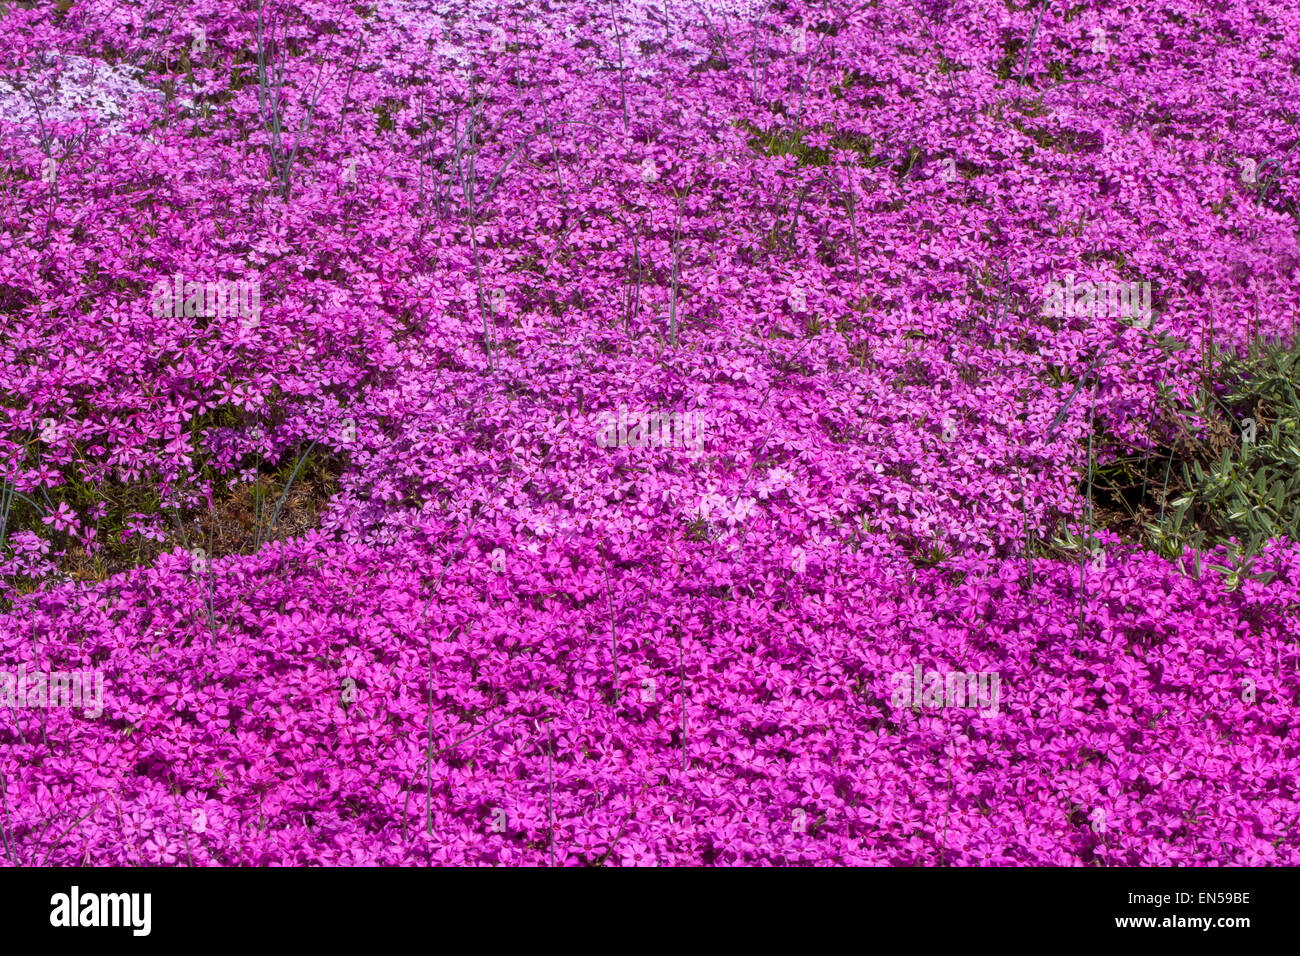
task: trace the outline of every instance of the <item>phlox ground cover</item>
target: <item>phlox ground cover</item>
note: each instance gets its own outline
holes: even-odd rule
[[[0,853],[5,865],[1243,865],[1300,863],[1296,793],[1300,764],[1300,548],[1294,539],[1300,436],[1299,344],[1300,10],[1286,0],[1048,4],[1010,0],[374,0],[364,3],[264,0],[2,0],[0,18]]]

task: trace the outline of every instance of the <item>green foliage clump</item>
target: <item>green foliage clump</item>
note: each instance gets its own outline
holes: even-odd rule
[[[1148,529],[1161,551],[1171,556],[1182,553],[1184,547],[1230,546],[1246,557],[1257,553],[1263,544],[1280,536],[1300,541],[1300,346],[1276,344],[1252,349],[1247,355],[1221,354],[1217,365],[1219,382],[1201,396],[1207,419],[1207,442],[1216,456],[1182,462],[1183,491]]]

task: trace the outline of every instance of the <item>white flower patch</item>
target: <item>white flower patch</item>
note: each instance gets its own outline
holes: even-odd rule
[[[47,54],[43,63],[35,68],[21,90],[11,84],[0,85],[0,124],[25,130],[30,136],[38,137],[42,123],[47,127],[55,123],[76,122],[89,114],[107,131],[117,132],[128,118],[139,97],[157,97],[161,94],[139,82],[140,69],[124,64],[109,64],[104,61],[70,54]]]

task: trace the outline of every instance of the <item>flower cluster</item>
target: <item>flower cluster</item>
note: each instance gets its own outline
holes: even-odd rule
[[[14,708],[0,712],[5,864],[1298,864],[1300,545],[1279,537],[1231,581],[1208,569],[1223,553],[1170,558],[1092,528],[1091,464],[1137,455],[1205,425],[1173,414],[1205,391],[1207,359],[1261,340],[1294,344],[1300,296],[1295,129],[1286,106],[1300,94],[1300,11],[1283,0],[1217,8],[1182,0],[1011,9],[1000,0],[766,4],[749,0],[379,0],[366,4],[208,0],[79,0],[0,11],[0,672],[102,674],[102,708]],[[335,481],[314,512],[300,505],[307,458],[327,460]],[[1102,547],[1100,561],[1051,545],[1058,535]]]

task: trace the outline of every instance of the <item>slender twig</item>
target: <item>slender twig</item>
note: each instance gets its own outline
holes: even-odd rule
[[[89,811],[64,830],[51,844],[49,849],[45,857],[40,865],[43,867],[47,864],[54,851],[63,838],[69,834],[72,829],[78,826],[93,814],[99,807],[98,801],[95,806]]]
[[[679,657],[679,677],[682,712],[682,769],[684,773],[687,768],[687,718],[684,661],[684,646],[683,639],[680,629],[678,629]]]
[[[478,306],[483,329],[484,343],[489,372],[495,371],[493,352],[493,335],[488,320],[476,231],[476,202],[475,189],[476,151],[475,139],[478,122],[478,104],[475,93],[475,82],[473,70],[471,65],[470,88],[471,110],[468,129],[469,147],[467,168],[468,178],[462,173],[462,189],[467,201],[472,258],[475,271]]]
[[[629,822],[634,814],[642,796],[644,796],[645,788],[643,787],[633,804],[632,808],[628,815],[620,826],[619,830],[616,834],[615,838],[606,852],[602,857],[598,865],[603,866],[606,861],[617,845],[626,827],[627,822]]]
[[[681,231],[682,212],[681,199],[677,196],[677,212],[672,245],[673,251],[673,272],[670,307],[670,341],[675,351],[678,344],[678,324],[677,315],[679,296]]]
[[[619,56],[619,77],[624,131],[627,132],[629,125],[627,107],[623,45],[622,34],[612,2],[610,6],[610,16],[614,26]]]
[[[1091,547],[1093,538],[1092,486],[1093,464],[1093,443],[1094,415],[1096,395],[1096,385],[1093,391],[1089,414],[1087,477],[1087,490],[1085,508],[1087,519],[1087,542]],[[1078,621],[1078,638],[1082,641],[1083,631],[1085,594],[1086,593],[1085,570],[1089,548],[1085,547],[1081,539],[1080,552],[1080,599]]]
[[[617,703],[619,696],[619,665],[618,650],[612,591],[609,575],[607,559],[602,549],[601,553],[607,589],[607,597],[610,617],[611,639],[611,644],[613,655],[614,673],[613,704]]]
[[[429,680],[427,698],[427,714],[426,718],[427,738],[426,752],[432,754],[433,702],[433,665],[432,632],[428,636],[428,646]],[[428,836],[432,837],[432,758],[425,763],[426,781],[426,831]]]
[[[313,440],[296,464],[285,487],[278,500],[267,531],[267,540],[269,540],[275,529],[279,514],[285,502],[296,476],[318,441]],[[258,547],[262,543],[259,534]]]
[[[1037,37],[1047,3],[1047,0],[1040,0],[1038,15],[1031,37],[1026,47],[1025,54],[1022,60],[1022,66],[1019,81],[1019,85],[1023,85],[1024,83],[1030,55]]]
[[[0,808],[3,808],[4,817],[3,828],[0,833],[3,838],[4,853],[12,866],[14,862],[9,837],[9,814],[7,804],[6,774],[0,768]]]
[[[554,845],[555,830],[553,796],[553,749],[550,719],[548,717],[546,722],[547,726],[548,785],[548,814],[550,861],[550,865],[553,869],[555,864]]]
[[[510,714],[490,724],[467,736],[428,755],[424,764],[416,772],[417,774],[430,766],[433,758],[448,750],[453,749],[473,739],[516,715]],[[406,838],[406,816],[409,811],[410,786],[408,786],[404,810],[402,836],[404,842]],[[429,800],[432,794],[428,794]]]
[[[172,791],[187,855],[188,866],[193,868],[193,861],[188,838],[188,828],[185,823],[182,811],[179,802],[179,792],[174,780],[173,783]]]

